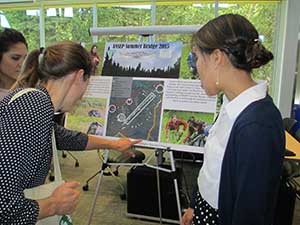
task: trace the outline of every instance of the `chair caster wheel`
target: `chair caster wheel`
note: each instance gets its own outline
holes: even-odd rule
[[[109,172],[103,172],[103,176],[111,176],[111,173]]]
[[[119,172],[120,171],[116,170],[112,173],[116,176],[120,175],[119,174]]]
[[[62,155],[63,158],[66,158],[67,156],[64,152]]]
[[[82,187],[83,191],[88,191],[89,189],[89,187],[87,183],[86,185],[85,185]]]
[[[120,195],[121,200],[126,200],[127,198],[126,194],[125,193]]]
[[[51,182],[55,180],[55,176],[51,175],[50,174],[49,179]]]
[[[79,167],[79,162],[77,160],[75,163],[75,167]]]

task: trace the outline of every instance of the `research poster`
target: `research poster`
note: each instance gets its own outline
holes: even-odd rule
[[[182,42],[151,42],[147,43],[137,42],[108,42],[105,46],[104,54],[103,58],[102,75],[107,76],[139,77],[168,78],[179,78],[181,54],[182,54]]]
[[[95,76],[91,78],[87,91],[82,99],[67,117],[67,128],[75,129],[87,133],[95,135],[111,137],[127,137],[137,139],[143,139],[142,145],[150,147],[169,147],[175,150],[180,150],[194,152],[205,145],[206,138],[215,116],[217,100],[216,96],[210,97],[206,95],[200,84],[200,80],[188,80],[155,78],[107,76]]]

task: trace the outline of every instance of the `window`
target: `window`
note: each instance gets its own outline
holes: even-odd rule
[[[273,52],[274,34],[277,3],[259,4],[255,3],[239,4],[218,4],[218,15],[229,13],[236,13],[244,16],[252,22],[258,31],[265,47]],[[215,17],[215,4],[194,4],[192,5],[181,5],[159,6],[156,7],[156,25],[194,25],[199,24],[199,27]],[[183,78],[190,78],[190,72],[187,65],[187,56],[190,50],[190,45],[191,35],[160,35],[156,37],[156,41],[182,41],[184,45],[182,55],[180,77]],[[271,80],[271,75],[273,63],[271,62],[265,66],[253,71],[253,75],[255,79]]]
[[[68,40],[79,42],[83,42],[91,45],[92,39],[87,30],[92,26],[92,8],[68,8],[50,8],[46,9],[45,16],[45,27],[46,47],[50,44],[55,43],[59,41]]]
[[[105,27],[128,26],[147,26],[151,25],[151,7],[148,5],[143,5],[139,6],[122,6],[100,7],[97,8],[97,14],[98,18],[97,19],[98,27]],[[113,36],[105,35],[103,36],[99,36],[97,45],[98,49],[98,53],[102,58],[104,53],[105,43],[109,41],[110,42],[137,42],[140,36],[136,35],[123,35]],[[101,71],[98,72],[101,73]],[[86,46],[89,47],[91,46]]]
[[[204,24],[208,21],[214,18],[214,8],[213,4],[191,4],[189,5],[173,5],[167,6],[165,5],[156,7],[156,25],[199,25],[199,27]],[[190,79],[195,76],[191,71],[188,65],[187,59],[191,49],[190,43],[192,35],[190,34],[174,34],[170,35],[160,35],[156,36],[156,41],[182,41],[183,45],[180,69],[180,78],[185,79]]]
[[[219,15],[229,13],[233,13],[242,15],[246,17],[256,28],[260,34],[260,38],[264,45],[267,49],[274,53],[274,47],[273,45],[275,37],[274,35],[275,27],[275,19],[276,15],[277,3],[271,3],[265,4],[259,3],[261,4],[226,4],[226,6],[219,8]],[[259,79],[271,81],[271,75],[273,64],[273,60],[272,62],[258,69],[253,70],[253,76],[255,79]]]
[[[5,16],[10,27],[22,32],[25,37],[28,44],[29,50],[35,49],[40,47],[40,39],[39,18],[38,14],[29,14],[24,10],[6,10],[1,14]]]
[[[128,26],[147,26],[151,25],[151,10],[150,5],[142,5],[140,6],[121,6],[103,7],[99,7],[97,12],[98,18],[98,27],[105,27]],[[119,36],[100,36],[98,40],[104,45],[106,41],[130,41],[134,42],[138,41],[139,36],[135,35],[123,35]]]
[[[92,6],[84,8],[72,8],[71,4],[68,8],[45,8],[45,28],[46,46],[53,43],[63,40],[70,40],[80,42],[84,42],[87,49],[91,49],[92,39],[87,30],[93,25],[93,10]],[[199,27],[215,17],[215,5],[211,3],[192,4],[181,1],[177,3],[175,2],[170,5],[162,5],[159,2],[156,7],[155,25],[194,25],[199,24]],[[264,44],[269,50],[273,51],[276,10],[278,3],[250,3],[236,3],[228,4],[220,3],[218,6],[218,14],[233,13],[237,13],[242,15],[249,19],[256,27],[264,40]],[[127,26],[147,26],[151,25],[151,2],[149,1],[142,5],[132,6],[134,5],[116,5],[97,7],[97,27],[104,27]],[[39,17],[33,12],[29,13],[24,10],[4,11],[3,13],[12,27],[24,33],[31,49],[39,46]],[[183,47],[180,77],[189,79],[191,77],[189,69],[187,65],[187,57],[190,51],[190,46],[191,34],[175,34],[171,35],[155,35],[155,41],[183,41]],[[138,35],[125,35],[113,36],[106,35],[98,37],[98,51],[101,56],[106,41],[116,41],[134,42],[139,41]],[[272,63],[258,69],[253,72],[255,79],[264,79],[271,80]]]

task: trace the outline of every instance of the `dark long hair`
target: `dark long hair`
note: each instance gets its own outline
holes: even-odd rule
[[[243,16],[236,14],[224,14],[210,21],[197,31],[193,36],[192,41],[192,45],[197,47],[203,54],[211,54],[217,48],[226,53],[230,61],[234,67],[250,72],[251,72],[253,68],[257,68],[268,63],[269,61],[273,59],[273,54],[265,48],[259,40],[259,35],[255,27]]]
[[[84,70],[84,76],[85,80],[90,77],[92,64],[87,50],[77,43],[68,41],[55,44],[46,48],[42,51],[36,49],[29,53],[24,62],[21,73],[12,89],[14,89],[22,86],[31,87],[35,87],[37,83],[42,82],[46,82],[49,80],[58,79],[63,77],[77,70],[82,69]]]
[[[93,55],[99,56],[98,55],[97,53],[93,53],[93,51],[94,47],[98,48],[96,44],[93,44],[90,50],[90,54]]]
[[[5,52],[9,51],[10,48],[14,45],[18,43],[23,43],[28,49],[28,46],[25,38],[22,33],[14,29],[10,28],[5,28],[5,29],[0,31],[0,62],[2,59],[2,57]]]

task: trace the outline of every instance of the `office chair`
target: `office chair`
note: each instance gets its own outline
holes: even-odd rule
[[[54,116],[54,122],[62,126],[64,126],[65,120],[65,114],[63,113],[55,113]],[[67,154],[64,152],[67,152],[71,157],[72,158],[74,159],[75,163],[75,167],[79,167],[79,162],[78,160],[71,152],[62,150],[61,153],[62,151],[62,157],[65,158],[67,157]],[[54,182],[55,178],[53,175],[52,170],[53,172],[52,166],[51,164],[51,170],[50,168],[48,175],[49,173],[49,180]]]
[[[283,169],[283,176],[287,178],[299,177],[300,175],[300,165],[298,162],[289,160],[284,160]],[[300,126],[298,121],[292,118],[284,118],[283,121],[283,125],[284,129],[296,139],[299,141],[300,141]],[[292,152],[287,149],[286,150],[286,156],[290,156],[290,152]]]
[[[300,142],[300,128],[298,128],[295,133],[294,138],[295,136],[296,140]]]
[[[300,184],[293,178],[296,178],[300,176],[300,163],[296,161],[290,160],[286,159],[288,160],[284,160],[283,165],[283,173],[282,175],[284,179],[288,180],[291,186],[293,186],[296,191],[296,195],[300,200]],[[283,125],[285,130],[289,133],[296,139],[300,142],[300,123],[296,120],[292,118],[284,118],[283,121]]]
[[[300,164],[293,160],[288,159],[284,159],[283,164],[283,169],[277,197],[276,200],[275,210],[274,217],[273,225],[281,225],[283,224],[288,225],[292,225],[296,198],[300,199],[300,184],[295,178],[300,176]],[[297,132],[294,131],[300,130],[297,126],[297,120],[290,118],[283,118],[283,126],[286,132],[290,133],[294,138]],[[285,156],[289,156],[290,151],[287,148]]]
[[[284,129],[288,132],[290,132],[290,131],[297,121],[295,119],[291,118],[284,118],[283,121],[283,125]]]

